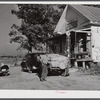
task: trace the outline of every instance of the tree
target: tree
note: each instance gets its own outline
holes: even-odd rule
[[[59,7],[57,8],[57,5],[53,5],[33,4],[18,4],[19,11],[18,9],[18,11],[12,10],[12,14],[14,14],[19,18],[17,19],[21,19],[22,23],[21,22],[21,26],[18,26],[14,24],[11,28],[11,30],[9,34],[11,38],[11,41],[9,42],[16,42],[21,44],[20,47],[21,48],[27,49],[28,51],[32,51],[32,46],[34,49],[41,50],[40,43],[44,43],[44,39],[49,38],[47,37],[51,37],[53,36],[53,32],[56,25],[60,17],[62,10],[59,9]],[[22,37],[25,36],[26,38]],[[56,7],[57,9],[55,9]]]

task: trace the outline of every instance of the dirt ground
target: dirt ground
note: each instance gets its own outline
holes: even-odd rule
[[[71,71],[70,74],[71,75],[67,77],[57,76],[49,76],[47,77],[47,81],[43,82],[40,81],[37,74],[36,73],[32,73],[30,74],[26,72],[22,72],[20,66],[15,66],[17,67],[10,67],[10,75],[8,76],[0,76],[0,89],[9,89],[13,90],[11,89],[26,90],[100,90],[100,75],[87,75],[76,71],[74,72]]]

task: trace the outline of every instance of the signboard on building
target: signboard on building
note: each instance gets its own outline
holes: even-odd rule
[[[77,19],[73,19],[69,21],[68,22],[66,26],[66,31],[70,30],[77,27]]]
[[[92,59],[96,62],[100,62],[100,27],[91,26],[93,27],[91,27],[92,37]]]

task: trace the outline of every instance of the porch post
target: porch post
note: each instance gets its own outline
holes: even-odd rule
[[[70,31],[69,31],[67,32],[66,33],[66,50],[67,56],[69,60],[69,65],[71,68],[71,60],[70,62],[71,55],[70,48],[71,44],[71,40],[69,39],[71,39],[70,35]]]

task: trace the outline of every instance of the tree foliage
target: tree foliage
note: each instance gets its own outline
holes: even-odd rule
[[[28,50],[31,51],[31,47],[36,48],[34,49],[38,49],[42,48],[38,46],[40,43],[44,43],[44,39],[49,38],[47,37],[51,37],[53,36],[53,32],[56,25],[61,15],[62,9],[63,8],[57,7],[57,5],[37,4],[18,4],[19,11],[18,9],[18,11],[12,10],[11,12],[19,18],[17,19],[21,19],[22,23],[21,22],[21,26],[18,26],[14,24],[12,25],[11,30],[9,34],[10,38],[11,36],[11,41],[9,42],[16,42],[21,44],[20,48],[23,48]],[[26,38],[22,37],[25,36]]]

